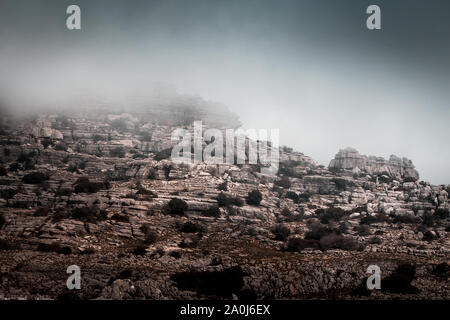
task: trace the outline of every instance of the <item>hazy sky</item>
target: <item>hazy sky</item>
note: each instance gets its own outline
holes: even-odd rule
[[[245,127],[260,128],[280,128],[280,142],[315,158],[320,163],[326,165],[340,148],[352,145],[362,153],[387,157],[391,154],[411,158],[424,179],[436,184],[450,183],[449,159],[450,79],[450,1],[376,0],[276,0],[182,0],[146,0],[44,1],[0,0],[0,99],[6,104],[26,105],[31,100],[68,97],[71,93],[85,89],[119,97],[121,92],[137,87],[145,88],[155,82],[173,84],[180,93],[192,93],[224,104],[239,115]],[[66,7],[77,3],[82,9],[82,31],[66,30]],[[372,3],[381,7],[382,30],[370,31],[366,28],[366,9]]]

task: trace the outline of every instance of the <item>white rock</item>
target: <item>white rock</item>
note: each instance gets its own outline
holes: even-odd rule
[[[351,219],[358,217],[361,215],[359,212],[354,212],[356,213],[352,213],[349,217]]]

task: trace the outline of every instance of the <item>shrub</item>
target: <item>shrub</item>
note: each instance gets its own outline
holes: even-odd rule
[[[111,148],[110,153],[109,151],[111,157],[116,157],[121,158],[125,157],[125,152],[124,148],[120,147],[116,147],[112,149]]]
[[[420,222],[421,221],[419,217],[417,217],[409,215],[398,215],[394,217],[392,221],[394,223],[401,223],[412,224],[416,224]]]
[[[205,230],[205,228],[201,225],[200,224],[189,221],[188,221],[181,226],[180,231],[186,233],[191,233],[204,232]]]
[[[416,272],[416,266],[409,264],[403,264],[398,266],[396,270],[389,276],[385,278],[382,282],[382,290],[386,292],[393,293],[402,293],[406,294],[410,293],[416,293],[420,290],[410,284],[414,280]]]
[[[285,207],[281,210],[280,214],[281,216],[290,217],[292,214],[290,210],[286,207]]]
[[[13,172],[17,172],[17,171],[22,169],[21,165],[20,164],[15,162],[16,163],[12,163],[9,167],[9,171]]]
[[[44,182],[45,181],[49,180],[49,175],[41,172],[34,172],[32,173],[27,174],[23,177],[22,181],[27,184],[40,184]]]
[[[156,180],[157,178],[157,171],[153,168],[152,167],[149,171],[147,178],[148,179],[152,180]]]
[[[47,191],[50,187],[50,185],[48,181],[45,181],[41,183],[40,188],[45,191]]]
[[[371,234],[370,227],[367,225],[363,224],[355,227],[355,231],[357,232],[359,236],[369,236]]]
[[[57,251],[58,254],[69,255],[72,253],[72,248],[68,246],[64,246],[62,247],[58,250]]]
[[[286,241],[290,234],[290,230],[287,226],[280,224],[276,224],[271,230],[271,231],[275,236],[275,240],[282,241]]]
[[[92,247],[89,247],[87,248],[80,253],[82,254],[92,254],[96,253],[96,249]]]
[[[88,222],[95,222],[103,220],[106,220],[107,216],[106,212],[103,210],[99,210],[99,208],[95,206],[90,206],[92,207],[84,207],[74,208],[71,213],[72,220],[73,219]]]
[[[171,276],[171,280],[175,282],[178,289],[180,290],[197,292],[204,296],[218,296],[227,299],[231,299],[233,294],[234,293],[240,293],[244,284],[244,278],[245,274],[240,266],[234,266],[227,268],[223,268],[223,270],[213,271],[189,271],[177,273]]]
[[[23,168],[25,171],[32,170],[35,168],[35,161],[26,161],[23,166]]]
[[[152,140],[152,134],[150,132],[144,131],[139,133],[141,137],[140,140],[146,142],[148,142]]]
[[[129,217],[125,215],[121,214],[116,214],[118,213],[114,214],[111,218],[111,220],[117,221],[120,222],[124,222],[128,223],[129,221]]]
[[[165,251],[163,247],[159,246],[160,247],[157,247],[155,251],[152,254],[152,256],[156,256],[154,255],[161,257],[165,255]]]
[[[424,233],[423,238],[422,240],[425,241],[432,241],[438,238],[438,235],[434,232],[428,230]]]
[[[20,249],[20,245],[13,243],[5,239],[0,239],[0,251],[16,250]]]
[[[259,206],[262,199],[263,198],[261,192],[257,190],[252,190],[254,191],[249,192],[246,200],[247,204],[252,205]]]
[[[4,148],[3,152],[5,157],[8,157],[10,154],[10,149],[6,148]]]
[[[444,262],[437,265],[433,268],[432,273],[433,274],[437,276],[443,276],[449,273],[450,273],[450,265]]]
[[[6,223],[6,220],[3,215],[0,215],[0,231]]]
[[[348,188],[350,188],[354,186],[354,183],[351,181],[347,180],[343,178],[333,178],[331,181],[335,183],[336,189],[340,191],[344,191]]]
[[[16,250],[20,250],[21,249],[21,245],[20,242],[16,242],[10,241],[6,239],[0,239],[0,251]]]
[[[279,172],[277,172],[281,175],[292,177],[300,178],[300,180],[303,176],[303,174],[301,173],[296,173],[294,169],[294,167],[301,165],[301,162],[292,160],[291,160],[284,162],[280,163]]]
[[[169,180],[170,177],[170,173],[172,169],[172,166],[170,165],[165,164],[163,168],[164,172],[165,179]]]
[[[156,242],[158,238],[158,233],[155,231],[149,231],[145,236],[145,243],[150,244],[152,244]]]
[[[337,249],[339,249],[353,251],[358,249],[358,244],[355,240],[333,233],[328,235],[323,236],[320,240],[320,245],[322,250]]]
[[[2,165],[0,168],[0,176],[6,176],[7,174],[7,172],[6,167],[5,169]]]
[[[159,161],[170,158],[171,156],[172,149],[171,148],[167,148],[167,149],[162,150],[158,152],[155,154],[153,159],[157,161]]]
[[[377,237],[378,236],[374,236],[368,239],[368,241],[369,244],[381,244],[382,242],[381,238]]]
[[[0,190],[0,194],[3,199],[8,200],[14,197],[17,192],[15,189],[7,188],[9,189],[6,189]]]
[[[35,210],[37,211],[34,212],[34,216],[48,216],[51,210],[49,207],[41,207]]]
[[[377,214],[379,215],[374,216],[368,215],[362,218],[361,217],[360,224],[364,224],[369,225],[373,223],[376,223],[389,222],[389,217],[385,215],[387,214],[381,213]]]
[[[39,187],[35,187],[37,188],[34,188],[33,193],[38,197],[39,197],[43,194],[42,193]]]
[[[58,196],[70,196],[72,193],[72,189],[68,188],[58,188],[60,189],[56,190],[55,195]]]
[[[299,203],[304,203],[308,202],[311,196],[311,194],[307,193],[301,193],[299,196]]]
[[[53,222],[57,222],[60,221],[64,219],[70,218],[71,214],[71,212],[70,211],[62,210],[58,210],[53,214],[52,219]]]
[[[58,242],[46,243],[42,242],[38,244],[37,250],[41,252],[56,252],[62,248]]]
[[[194,248],[198,246],[200,238],[197,236],[194,235],[183,239],[182,241],[179,245],[179,247],[184,248]]]
[[[445,219],[450,217],[450,214],[449,209],[439,208],[438,207],[435,211],[435,216],[439,217],[441,219]]]
[[[307,239],[303,239],[295,237],[290,237],[287,241],[285,245],[285,251],[296,252],[300,252],[305,249],[309,248],[314,249],[319,249],[320,247],[319,241],[315,240]]]
[[[67,147],[66,145],[62,143],[59,143],[55,145],[55,150],[58,151],[67,151]]]
[[[276,197],[281,197],[283,193],[283,188],[279,187],[275,185],[274,185],[272,189],[272,192],[276,194],[278,196]]]
[[[422,217],[422,224],[423,224],[428,227],[433,227],[435,225],[436,221],[435,216],[434,217],[432,213],[428,211],[427,212],[426,211]]]
[[[169,213],[179,215],[183,215],[186,210],[188,210],[188,206],[186,202],[186,201],[177,198],[173,198],[169,201],[168,205]]]
[[[280,163],[279,174],[285,175],[283,176],[288,176],[293,177],[295,176],[295,172],[293,168],[283,165],[285,164],[281,164]]]
[[[102,189],[108,189],[109,187],[109,182],[105,181],[101,182],[92,182],[86,177],[80,177],[74,184],[74,192],[78,194],[79,193],[96,193]]]
[[[219,217],[221,213],[219,207],[217,206],[213,206],[204,211],[204,215],[206,216],[213,217]]]
[[[343,209],[339,208],[335,208],[331,207],[332,208],[320,209],[316,209],[315,213],[320,219],[322,223],[327,224],[332,220],[335,221],[339,221],[346,213]]]
[[[355,213],[359,213],[366,212],[367,210],[367,206],[358,206],[346,212],[350,214]]]
[[[181,254],[180,251],[172,251],[169,253],[169,257],[170,256],[176,259],[180,259],[181,258]]]
[[[287,189],[291,187],[291,183],[288,177],[284,176],[280,179],[275,181],[274,184],[280,187]]]
[[[131,251],[134,255],[138,255],[141,256],[146,254],[146,252],[147,246],[143,245],[138,245],[134,247]]]
[[[314,224],[311,226],[311,230],[305,233],[305,239],[310,240],[319,240],[324,236],[333,233],[333,231],[331,228],[324,226],[320,224]]]
[[[218,206],[224,206],[228,207],[232,205],[241,206],[244,204],[242,199],[238,197],[235,197],[231,195],[222,192],[217,196]]]
[[[289,199],[293,200],[294,203],[299,203],[300,199],[299,195],[296,193],[292,191],[288,191],[286,194],[286,198],[290,198]]]
[[[71,123],[68,117],[67,119],[67,116],[63,115],[59,115],[61,116],[58,116],[56,120],[62,127],[66,127],[70,126]]]
[[[426,233],[425,232],[427,231],[427,227],[425,225],[421,224],[416,227],[416,232]]]
[[[138,192],[137,190],[136,195],[146,195],[151,197],[152,198],[158,198],[158,195],[154,192],[150,190],[146,189],[146,188],[139,184],[137,188],[138,188]]]
[[[127,128],[126,120],[122,119],[115,119],[117,120],[113,120],[110,125],[113,129],[121,131],[125,131]]]
[[[107,140],[104,136],[96,134],[93,136],[93,140],[96,144],[97,143],[100,141],[105,141]]]
[[[298,221],[302,221],[304,218],[303,214],[298,214],[294,215],[287,207],[284,207],[281,211],[279,215],[277,217],[279,221],[293,222]]]
[[[245,227],[245,229],[240,232],[240,235],[246,235],[253,236],[253,237],[259,234],[259,231],[253,226],[248,226],[250,227]]]
[[[349,226],[351,225],[347,222],[344,222],[339,225],[339,229],[338,229],[340,233],[347,233],[349,230]]]
[[[233,197],[232,200],[232,204],[236,206],[240,207],[244,206],[244,202],[240,197],[236,196],[237,197]]]
[[[28,153],[22,153],[18,156],[17,161],[17,162],[21,163],[30,162],[35,155],[36,154],[33,151]]]
[[[71,164],[67,167],[67,171],[73,173],[75,172],[80,173],[79,169],[78,171],[78,166],[75,164]]]
[[[146,234],[152,231],[153,230],[150,224],[146,223],[145,223],[141,225],[140,230],[142,232],[145,234]]]
[[[154,230],[153,230],[149,224],[143,224],[140,229],[144,234],[145,238],[145,243],[148,244],[152,244],[156,242],[158,238],[158,233]]]
[[[228,191],[228,185],[227,181],[222,182],[224,183],[218,184],[220,185],[216,188],[220,191]]]

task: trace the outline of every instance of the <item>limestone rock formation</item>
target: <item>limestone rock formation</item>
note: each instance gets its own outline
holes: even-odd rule
[[[398,293],[382,291],[362,292],[365,298],[384,299],[450,299],[448,263],[450,256],[449,186],[435,186],[418,180],[418,174],[409,160],[392,156],[389,160],[361,155],[354,149],[341,150],[326,168],[306,155],[286,147],[280,148],[279,171],[274,177],[261,173],[259,164],[240,164],[176,163],[170,158],[171,132],[180,126],[192,130],[192,120],[204,120],[204,127],[233,128],[239,123],[233,114],[223,109],[208,110],[206,102],[196,97],[178,98],[169,101],[161,101],[146,109],[142,103],[134,110],[116,110],[101,105],[97,108],[74,110],[65,114],[43,113],[35,118],[1,119],[0,147],[0,299],[52,299],[65,297],[66,267],[75,264],[81,267],[84,288],[75,293],[84,299],[211,299],[220,298],[297,299],[324,298],[360,299],[368,265],[376,261],[386,278],[398,271],[398,267],[407,261],[416,268],[414,284],[420,291],[409,291],[410,286],[398,288]],[[227,286],[222,279],[229,279],[237,285]],[[193,276],[201,285],[191,285]],[[254,194],[262,201],[250,201]]]
[[[329,165],[329,170],[351,170],[356,173],[363,172],[372,175],[386,175],[394,179],[401,180],[412,180],[417,181],[419,178],[419,174],[415,168],[411,160],[404,158],[400,158],[394,155],[390,156],[389,161],[381,157],[369,156],[361,155],[355,148],[348,147],[340,150],[331,161]]]

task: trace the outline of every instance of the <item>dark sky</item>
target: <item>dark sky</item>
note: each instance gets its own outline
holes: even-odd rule
[[[138,88],[143,90],[157,83],[173,85],[179,92],[197,94],[207,99],[224,103],[241,117],[245,127],[260,128],[280,128],[281,143],[292,146],[326,165],[340,147],[353,146],[363,153],[388,157],[391,153],[411,158],[424,179],[436,183],[450,183],[448,161],[450,154],[448,143],[449,134],[450,62],[450,1],[426,1],[400,0],[378,1],[350,0],[227,0],[143,1],[139,0],[47,1],[0,0],[0,91],[2,99],[14,107],[57,99],[67,99],[72,94],[85,90],[119,99],[123,92]],[[65,28],[66,9],[69,4],[78,4],[82,11],[82,31],[70,31]],[[366,28],[366,8],[373,3],[381,7],[382,30],[370,31]]]

